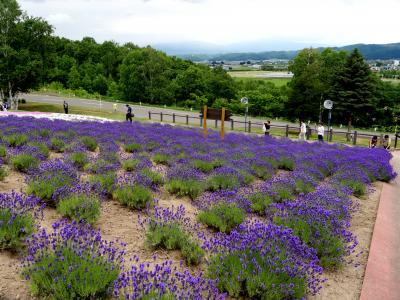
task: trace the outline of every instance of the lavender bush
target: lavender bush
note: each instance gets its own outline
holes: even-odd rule
[[[32,197],[27,197],[17,193],[13,192],[10,194],[0,194],[0,250],[5,249],[9,249],[15,251],[21,249],[24,245],[24,240],[34,232],[37,225],[37,221],[43,217],[42,212],[44,207],[38,198]]]
[[[112,292],[113,285],[120,275],[124,254],[123,243],[109,242],[101,238],[100,232],[85,224],[71,223],[63,220],[53,224],[53,232],[49,233],[44,229],[28,238],[28,255],[24,258],[23,274],[31,283],[32,290],[39,296],[50,297],[57,299],[96,299],[107,298]]]

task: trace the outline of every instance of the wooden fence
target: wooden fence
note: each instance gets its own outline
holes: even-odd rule
[[[368,146],[369,140],[376,135],[378,136],[378,144],[382,145],[384,137],[384,134],[379,134],[363,133],[356,130],[352,131],[343,131],[330,129],[325,131],[325,140],[331,142],[345,143],[355,145],[359,145]],[[164,122],[175,123],[187,125],[203,126],[203,119],[200,115],[198,116],[170,113],[148,111],[148,116],[149,120],[154,120]],[[251,133],[262,133],[262,129],[263,123],[251,121],[245,122],[231,119],[230,121],[225,121],[225,128],[234,131],[234,130],[243,131]],[[276,136],[280,136],[293,138],[299,135],[300,128],[289,125],[277,125],[271,124],[270,134]],[[307,140],[316,139],[317,135],[316,129],[310,128],[308,126],[306,136]],[[392,147],[397,148],[400,144],[400,134],[392,135]],[[218,128],[220,121],[218,120],[207,120],[208,127]]]

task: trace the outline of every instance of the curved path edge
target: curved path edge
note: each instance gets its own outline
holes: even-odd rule
[[[370,251],[367,264],[361,293],[360,300],[400,300],[400,180],[398,176],[393,182],[383,184],[378,210],[371,243]],[[392,163],[396,171],[400,175],[400,151],[395,151],[393,155]]]

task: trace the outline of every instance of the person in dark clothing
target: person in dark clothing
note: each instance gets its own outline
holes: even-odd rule
[[[132,109],[129,104],[126,104],[127,110],[126,117],[126,121],[130,121],[131,124],[132,122],[132,118],[133,114],[132,113]]]
[[[63,106],[65,114],[68,114],[68,104],[65,100],[63,103]]]
[[[264,122],[263,127],[263,131],[265,135],[269,135],[270,131],[270,122],[269,120],[266,122]]]

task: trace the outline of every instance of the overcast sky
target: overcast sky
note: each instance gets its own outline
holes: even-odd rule
[[[122,43],[130,41],[136,44],[142,45],[170,42],[197,41],[223,45],[233,43],[260,40],[289,40],[294,42],[337,46],[358,43],[381,43],[400,42],[400,0],[197,0],[26,0],[19,0],[20,7],[30,15],[43,17],[55,27],[55,34],[72,39],[80,39],[85,36],[94,37],[97,41],[112,40]]]

